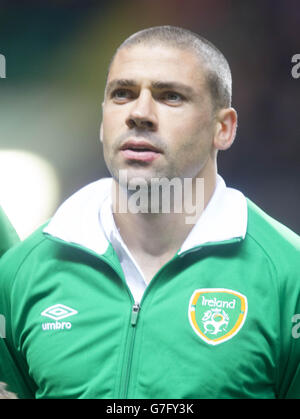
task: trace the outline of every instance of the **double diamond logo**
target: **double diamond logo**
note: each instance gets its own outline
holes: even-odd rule
[[[42,312],[41,315],[52,319],[57,321],[74,315],[78,313],[77,311],[69,307],[62,304],[57,304],[50,307],[49,307]]]

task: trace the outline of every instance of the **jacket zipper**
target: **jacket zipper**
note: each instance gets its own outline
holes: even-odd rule
[[[125,362],[126,367],[124,369],[125,373],[124,374],[124,378],[121,383],[120,392],[119,398],[124,399],[128,398],[128,394],[132,365],[133,353],[136,334],[136,329],[139,313],[141,308],[139,303],[134,303],[131,310],[131,315],[128,335],[126,349],[127,347]]]
[[[133,357],[137,323],[141,307],[140,303],[135,302],[132,306],[131,313],[130,324],[125,347],[126,355],[123,359],[124,359],[124,365],[127,364],[124,368],[125,373],[121,376],[121,380],[119,390],[119,399],[128,399],[128,394],[131,374]],[[177,254],[155,274],[155,277],[168,265],[173,262],[178,255]],[[149,288],[152,286],[154,278],[153,277],[150,283],[143,294],[142,301],[149,292]],[[126,283],[129,296],[133,299],[132,295],[127,284]]]

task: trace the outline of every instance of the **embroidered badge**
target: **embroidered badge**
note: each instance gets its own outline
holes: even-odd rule
[[[195,332],[202,340],[211,345],[217,345],[226,341],[234,337],[241,329],[245,321],[247,314],[248,306],[246,297],[238,292],[233,290],[220,288],[206,288],[195,290],[190,300],[189,307],[189,320],[192,327]]]

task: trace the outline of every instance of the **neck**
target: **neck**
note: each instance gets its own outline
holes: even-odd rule
[[[147,255],[150,257],[161,257],[165,255],[167,259],[176,253],[200,217],[202,212],[207,205],[213,194],[216,184],[216,172],[214,175],[204,179],[204,181],[198,177],[193,179],[192,184],[184,183],[182,186],[182,193],[177,196],[179,189],[175,187],[164,190],[162,195],[163,199],[162,204],[166,204],[167,199],[165,191],[169,192],[170,197],[169,202],[175,205],[156,205],[156,212],[153,212],[153,208],[149,203],[151,194],[147,194],[148,200],[142,204],[142,194],[137,192],[129,194],[127,189],[119,187],[114,179],[113,186],[113,209],[115,222],[126,245],[133,254],[137,253]],[[139,201],[139,208],[133,208],[134,205]],[[170,195],[170,189],[176,193]]]

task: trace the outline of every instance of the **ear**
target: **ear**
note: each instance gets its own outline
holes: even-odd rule
[[[235,138],[237,126],[237,112],[232,108],[224,108],[226,109],[221,109],[218,113],[216,117],[216,126],[214,140],[214,145],[217,150],[227,150],[232,144]]]

